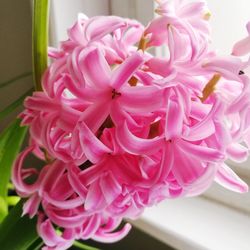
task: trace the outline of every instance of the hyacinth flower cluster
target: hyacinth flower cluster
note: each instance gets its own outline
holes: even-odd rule
[[[240,58],[250,52],[250,41],[249,36],[234,45],[231,56],[220,56],[210,48],[211,41],[208,9],[204,1],[197,1],[190,3],[181,0],[159,1],[156,10],[158,16],[145,27],[137,21],[114,16],[100,16],[89,18],[80,13],[77,21],[68,31],[68,40],[61,42],[59,49],[51,48],[48,54],[53,61],[43,76],[42,83],[43,91],[38,91],[24,101],[25,109],[21,114],[22,124],[29,127],[30,137],[30,145],[18,156],[13,169],[12,180],[19,195],[27,199],[23,208],[23,214],[27,214],[31,217],[38,216],[37,230],[45,245],[44,249],[68,249],[76,239],[91,239],[102,242],[115,242],[124,237],[132,227],[128,224],[118,231],[116,229],[124,218],[135,219],[148,207],[156,204],[165,199],[194,196],[202,193],[215,181],[226,188],[238,192],[246,192],[249,188],[230,168],[225,162],[229,159],[236,162],[243,162],[248,158],[250,142],[250,90],[249,69],[250,63]],[[44,161],[44,166],[40,168],[33,166],[29,167],[24,164],[25,158],[31,154]],[[161,58],[149,53],[147,49],[163,47],[168,51],[167,56]],[[250,34],[250,24],[247,27]]]

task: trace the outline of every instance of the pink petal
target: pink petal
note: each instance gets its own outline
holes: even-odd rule
[[[29,109],[40,111],[45,111],[49,112],[58,111],[60,110],[60,103],[56,100],[49,98],[45,93],[41,92],[35,92],[34,91],[33,96],[27,97],[25,100],[25,107]]]
[[[203,66],[204,68],[213,72],[213,73],[216,72],[220,74],[224,77],[228,79],[233,80],[239,81],[239,79],[238,75],[240,71],[243,67],[243,63],[242,62],[239,58],[231,56],[217,56],[213,58],[208,62],[206,62]]]
[[[122,106],[120,104],[119,99],[115,99],[117,100],[113,100],[112,107],[111,105],[110,115],[112,119],[112,120],[116,126],[117,127],[118,127],[124,123],[125,120],[129,125],[136,126],[134,127],[138,126],[138,125],[128,112],[126,112]]]
[[[150,179],[151,184],[153,185],[157,185],[157,181],[158,183],[166,181],[169,174],[172,169],[174,162],[174,158],[173,149],[171,143],[167,142],[166,141],[164,148],[163,146],[161,160],[159,168],[154,177]]]
[[[77,126],[78,126],[80,139],[80,142],[82,146],[84,152],[86,156],[92,163],[96,163],[100,161],[104,156],[105,154],[113,152],[107,147],[99,140],[97,138],[93,133],[86,125],[84,122],[79,122]]]
[[[36,193],[34,194],[24,203],[23,207],[23,211],[22,216],[26,214],[28,214],[30,218],[32,218],[37,214],[38,210],[41,200],[41,199]]]
[[[215,181],[219,184],[226,188],[235,192],[239,192],[242,193],[248,192],[248,185],[237,176],[226,164],[222,164],[219,169],[216,175]]]
[[[176,147],[174,149],[174,164],[172,168],[172,172],[176,178],[176,179],[181,186],[191,185],[193,183],[205,172],[205,165],[203,164],[187,152],[183,152]]]
[[[96,241],[108,243],[113,243],[118,241],[125,237],[129,232],[131,229],[132,228],[130,224],[127,223],[120,231],[111,233],[97,232],[93,238]]]
[[[124,109],[129,112],[138,112],[136,113],[145,112],[151,112],[156,110],[160,108],[162,104],[163,98],[163,91],[160,89],[156,87],[152,86],[139,86],[135,87],[124,87],[121,92],[121,96],[119,97],[119,101],[120,105],[124,106]]]
[[[168,33],[169,46],[170,60],[170,65],[176,62],[177,61],[182,60],[190,54],[191,54],[191,50],[187,48],[189,48],[190,47],[189,42],[190,42],[188,37],[180,33],[175,27],[170,25],[170,26],[167,27]]]
[[[65,72],[66,65],[66,61],[67,57],[63,57],[54,61],[51,65],[45,72],[42,78],[42,86],[45,93],[47,95],[51,98],[54,98],[55,96],[55,83],[59,80],[58,78],[61,74]]]
[[[110,112],[110,109],[111,103],[105,100],[100,100],[93,104],[88,107],[82,114],[79,120],[80,121],[84,121],[85,123],[92,132],[95,133],[100,127],[106,119],[108,116]]]
[[[68,166],[68,179],[72,187],[77,194],[84,200],[85,200],[88,190],[81,181],[79,177],[80,171],[80,169],[76,166],[72,164]]]
[[[206,6],[205,2],[201,1],[196,1],[198,2],[194,2],[188,3],[181,7],[178,12],[179,12],[179,15],[186,18],[191,17],[195,15],[199,15],[200,18],[200,16],[204,10],[204,9]]]
[[[105,36],[106,35],[121,27],[126,26],[126,22],[122,18],[114,16],[96,16],[98,17],[91,18],[86,26],[85,33],[86,38],[90,41],[93,40],[98,40]]]
[[[53,211],[46,208],[46,212],[48,216],[51,220],[52,221],[57,225],[61,227],[68,228],[74,228],[82,225],[86,218],[86,214],[85,213],[81,213],[76,215],[68,216],[63,216]]]
[[[146,154],[152,154],[157,151],[159,150],[162,145],[163,141],[163,138],[156,137],[152,139],[146,139],[137,137],[130,132],[126,122],[124,122],[124,124],[117,128],[116,132],[117,138],[118,141],[121,147],[126,151],[132,154],[139,154],[137,155]]]
[[[212,184],[214,180],[217,169],[216,165],[212,164],[208,164],[208,165],[203,173],[197,180],[193,182],[191,186],[187,187],[186,190],[188,191],[187,195],[188,197],[192,196],[196,196],[201,194],[207,190]]]
[[[249,52],[250,54],[250,22],[248,22],[246,26],[248,33],[248,37],[245,38],[239,41],[234,45],[233,49],[232,54],[238,56],[243,56],[248,54]]]
[[[115,89],[117,90],[121,88],[124,84],[128,82],[138,68],[143,64],[144,60],[141,54],[142,53],[136,52],[129,57],[120,65],[119,65],[117,69],[115,69],[112,75],[111,81],[110,85]]]
[[[47,218],[44,222],[43,219],[44,215],[39,215],[38,219],[37,228],[39,235],[43,240],[47,246],[54,247],[60,245],[62,250],[67,249],[72,245],[74,241],[74,237],[73,230],[69,229],[68,228],[67,237],[63,238],[64,234],[62,237],[58,236],[50,220],[48,219]]]
[[[48,56],[51,58],[56,59],[60,58],[64,56],[65,52],[59,49],[51,47],[48,47]]]
[[[23,168],[24,160],[28,154],[30,154],[34,148],[35,147],[27,147],[23,152],[19,154],[14,164],[12,171],[12,181],[16,188],[18,192],[21,192],[23,196],[28,196],[37,191],[39,187],[39,181],[41,180],[37,180],[34,184],[26,184],[23,179]]]
[[[122,189],[122,188],[120,184],[115,177],[111,171],[110,171],[103,175],[100,181],[100,186],[102,190],[104,197],[107,203],[108,204],[109,204],[115,200],[120,193],[121,195]]]
[[[234,45],[233,49],[232,54],[236,56],[243,56],[248,54],[249,52],[250,54],[250,34],[249,36],[239,41]]]
[[[227,153],[230,159],[231,159],[236,162],[242,162],[246,161],[249,155],[249,149],[238,143],[239,144],[233,143],[235,144],[231,144],[227,149]]]
[[[151,72],[158,75],[165,77],[172,76],[172,74],[173,74],[175,78],[175,75],[173,73],[175,73],[172,68],[173,67],[169,67],[169,63],[164,59],[160,58],[154,58],[153,56],[153,58],[147,61],[146,64],[149,67]],[[168,82],[167,80],[166,82]]]
[[[67,31],[69,38],[75,42],[80,43],[78,44],[86,45],[86,41],[87,42],[84,38],[85,38],[83,35],[83,23],[86,23],[88,19],[88,17],[81,13],[79,14],[78,15],[78,19],[76,23]]]
[[[166,115],[165,134],[166,140],[174,139],[175,138],[180,136],[182,132],[183,122],[184,116],[183,111],[180,104],[173,101],[169,100],[167,106]]]
[[[83,51],[84,51],[81,46],[79,46],[73,50],[72,54],[69,55],[67,59],[67,70],[69,73],[73,81],[73,84],[78,88],[83,88],[85,87],[85,83],[84,72],[83,72],[80,64],[82,57]],[[64,72],[62,75],[63,75],[66,73]]]
[[[80,206],[84,204],[84,199],[81,197],[79,197],[72,199],[61,201],[62,200],[57,200],[48,195],[45,191],[43,194],[43,199],[50,203],[52,205],[53,205],[58,208],[65,209],[73,209]]]
[[[149,39],[148,46],[159,46],[167,42],[168,38],[167,30],[166,28],[168,23],[172,21],[168,18],[163,16],[164,17],[159,17],[150,22],[148,26],[146,28],[144,32],[145,36]]]
[[[220,110],[220,114],[224,109],[224,106],[219,102],[217,101],[213,106],[208,114],[199,122],[194,125],[195,126],[190,127],[190,130],[189,130],[187,135],[183,136],[183,138],[188,140],[189,141],[195,141],[206,138],[213,134],[215,131],[214,119],[218,120],[215,118],[219,115],[217,114]]]
[[[84,73],[84,77],[95,87],[100,89],[107,88],[108,85],[109,87],[110,82],[110,78],[111,72],[110,67],[107,62],[103,54],[100,50],[100,49],[94,47],[90,47],[81,54],[81,62],[79,63],[81,68]]]
[[[93,211],[98,211],[104,209],[106,203],[103,196],[102,190],[98,182],[96,180],[90,187],[88,191],[88,192],[84,206],[84,207],[88,212],[88,210]]]
[[[40,185],[39,194],[42,198],[44,192],[45,192],[49,193],[52,189],[53,190],[62,176],[65,170],[65,165],[63,162],[59,161],[56,161],[50,165],[43,178]]]
[[[220,162],[224,160],[225,159],[225,155],[220,152],[216,149],[211,148],[204,146],[198,145],[181,140],[178,140],[177,144],[179,149],[184,152],[193,157],[201,161],[206,162]]]
[[[87,239],[92,238],[100,226],[101,222],[101,217],[97,214],[93,214],[95,215],[91,216],[90,220],[89,220],[87,225],[83,227],[83,233],[81,233],[81,239]]]

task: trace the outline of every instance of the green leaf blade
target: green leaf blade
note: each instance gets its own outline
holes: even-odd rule
[[[74,244],[73,245],[78,248],[84,250],[100,250],[98,248],[92,247],[83,243],[78,241],[74,241]]]
[[[21,217],[24,200],[21,200],[11,211],[0,226],[0,245],[1,250],[27,250],[32,243],[38,239],[38,236],[36,230],[36,218],[31,219],[27,216]]]
[[[0,197],[7,202],[8,188],[11,175],[12,167],[13,164],[21,148],[24,139],[26,134],[27,128],[25,127],[20,127],[20,121],[21,120],[17,119],[0,134]]]
[[[8,212],[8,206],[4,198],[0,196],[0,222],[7,216]]]

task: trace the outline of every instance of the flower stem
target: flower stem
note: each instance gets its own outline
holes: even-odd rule
[[[74,246],[80,248],[78,249],[89,250],[100,250],[98,249],[97,248],[86,245],[78,241],[74,241],[74,245],[73,243]]]
[[[44,72],[47,67],[48,61],[47,53],[48,41],[48,21],[49,13],[48,15],[49,9],[49,0],[34,0],[33,23],[33,45],[32,43],[33,49],[33,73],[35,84],[35,88],[38,92],[42,90],[41,81],[42,76]]]

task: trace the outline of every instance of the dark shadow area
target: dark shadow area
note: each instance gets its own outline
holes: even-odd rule
[[[89,245],[100,249],[101,250],[173,250],[175,249],[169,246],[168,246],[154,238],[134,227],[133,228],[127,236],[122,240],[116,243],[110,244],[98,243],[94,241],[90,240],[84,242],[84,243]],[[73,247],[71,247],[70,250],[79,250],[79,248]]]

